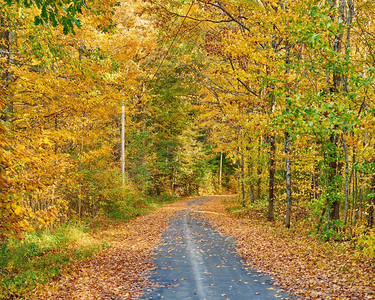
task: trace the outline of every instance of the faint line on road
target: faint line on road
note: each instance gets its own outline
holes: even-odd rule
[[[186,238],[186,242],[187,252],[189,256],[189,260],[193,270],[193,273],[196,284],[198,296],[202,300],[207,298],[204,287],[203,287],[201,279],[204,275],[204,272],[198,262],[202,263],[203,265],[204,261],[201,253],[199,253],[198,249],[195,244],[191,234],[191,231],[187,223],[186,214],[184,214],[183,221],[183,228],[184,234]]]

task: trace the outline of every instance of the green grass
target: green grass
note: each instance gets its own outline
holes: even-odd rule
[[[39,285],[50,281],[60,276],[63,271],[69,270],[69,266],[93,256],[96,253],[109,244],[106,241],[93,238],[93,232],[107,226],[112,219],[116,222],[125,222],[135,217],[150,213],[166,204],[178,200],[177,198],[167,195],[163,195],[156,198],[129,199],[122,201],[115,201],[111,207],[107,207],[105,214],[107,218],[96,223],[91,221],[90,226],[84,226],[82,222],[71,222],[58,227],[53,230],[47,230],[29,233],[25,234],[22,239],[12,238],[0,243],[0,299],[15,299],[19,298],[24,299]]]
[[[23,298],[23,296],[28,294],[39,284],[47,282],[57,277],[65,268],[73,263],[84,259],[91,256],[103,247],[99,241],[93,240],[81,225],[72,223],[60,227],[51,232],[47,231],[41,232],[29,233],[24,236],[22,240],[14,239],[9,239],[0,245],[0,299],[6,299]]]
[[[137,199],[134,199],[130,197],[127,199],[122,201],[120,200],[116,201],[112,206],[106,209],[106,216],[110,219],[126,221],[135,217],[145,215],[150,213],[166,204],[171,203],[177,200],[177,198],[166,194],[164,194],[158,197],[145,197]]]

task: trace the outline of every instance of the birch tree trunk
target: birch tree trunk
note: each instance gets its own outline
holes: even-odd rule
[[[292,199],[291,196],[291,171],[290,150],[290,141],[289,134],[286,130],[285,135],[285,152],[286,156],[285,160],[286,170],[286,190],[287,200],[286,217],[285,224],[287,228],[290,228],[291,216]]]
[[[260,136],[259,138],[258,152],[257,159],[257,197],[258,201],[260,200],[262,195],[261,190],[261,182],[262,180],[261,175],[262,171],[261,164],[261,145],[262,141]]]
[[[241,191],[241,201],[243,208],[245,205],[245,195],[244,178],[244,158],[243,149],[241,149],[241,158],[240,167]]]

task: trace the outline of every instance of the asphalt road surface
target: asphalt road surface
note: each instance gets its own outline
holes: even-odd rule
[[[243,259],[239,257],[235,250],[235,238],[220,235],[208,221],[190,209],[185,209],[174,216],[163,236],[163,240],[157,249],[155,258],[156,270],[151,279],[161,284],[159,289],[146,291],[142,299],[205,299],[209,300],[220,299],[237,299],[241,300],[252,299],[292,299],[287,294],[272,284],[271,279],[256,271],[245,267]],[[188,203],[192,205],[198,205],[212,198],[199,198]]]

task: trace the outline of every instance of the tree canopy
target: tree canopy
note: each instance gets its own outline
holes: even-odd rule
[[[288,228],[302,224],[324,239],[343,239],[354,232],[361,237],[359,242],[368,255],[374,255],[375,161],[374,138],[374,87],[375,3],[369,0],[249,1],[245,0],[145,1],[53,0],[18,1],[6,0],[1,9],[1,97],[0,178],[1,190],[0,213],[2,238],[76,218],[116,213],[140,197],[238,192],[240,204],[266,215],[269,221],[282,219]],[[121,105],[125,107],[125,185],[122,184],[120,144]]]

